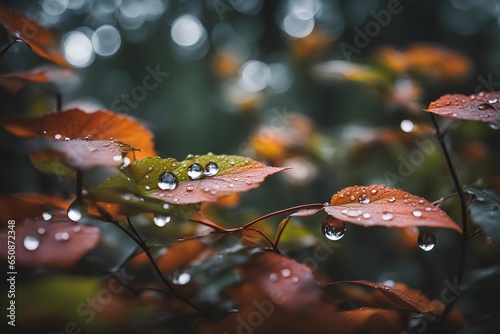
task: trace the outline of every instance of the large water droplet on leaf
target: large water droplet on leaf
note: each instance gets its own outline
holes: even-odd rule
[[[387,221],[391,220],[395,217],[394,216],[392,213],[388,212],[384,212],[382,216],[382,220]]]
[[[49,211],[46,211],[42,213],[42,216],[43,220],[47,220],[46,221],[51,219],[53,215],[53,213]]]
[[[194,163],[187,167],[187,173],[188,177],[192,180],[196,180],[201,178],[203,175],[203,167],[198,163]]]
[[[345,224],[345,223],[337,219],[330,216],[324,219],[321,226],[323,234],[329,239],[335,241],[340,240],[345,234],[346,229]]]
[[[391,197],[388,198],[388,200],[390,203],[394,203],[396,200],[396,198],[391,196]]]
[[[170,216],[156,215],[155,215],[153,219],[154,219],[154,223],[159,227],[163,227],[164,226],[170,222],[171,218]]]
[[[172,173],[167,171],[167,172],[162,173],[159,178],[158,185],[160,189],[165,190],[173,190],[177,187],[178,183],[177,179]]]
[[[218,165],[214,162],[211,161],[205,166],[204,173],[207,177],[213,176],[217,174],[219,170]]]
[[[188,284],[191,280],[191,276],[188,272],[184,272],[178,271],[180,272],[176,272],[171,275],[171,279],[173,283],[179,285],[183,285]]]
[[[496,110],[494,106],[488,103],[483,103],[478,106],[479,111],[480,110],[488,110],[488,109],[492,110]]]
[[[419,210],[413,210],[412,215],[419,218],[422,217],[423,213]]]
[[[436,242],[436,238],[434,234],[430,231],[428,230],[424,230],[419,234],[418,239],[418,244],[421,249],[425,251],[429,251],[433,249],[435,246]]]
[[[40,243],[40,239],[38,237],[30,235],[28,235],[24,238],[23,243],[24,247],[28,250],[35,250],[39,247]]]
[[[367,204],[370,203],[370,197],[368,195],[364,194],[360,194],[358,198],[358,202],[363,204]]]
[[[86,203],[80,200],[75,200],[69,207],[67,212],[68,218],[75,222],[78,222],[87,211],[87,207]]]

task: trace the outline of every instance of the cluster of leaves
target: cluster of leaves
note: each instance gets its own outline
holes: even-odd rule
[[[79,109],[61,110],[34,118],[5,115],[0,119],[0,125],[29,147],[28,154],[34,168],[75,180],[75,194],[70,199],[47,194],[13,194],[0,196],[2,230],[0,234],[1,258],[7,261],[8,221],[16,220],[16,263],[26,273],[37,274],[38,267],[53,269],[34,282],[28,282],[19,291],[18,302],[24,305],[19,309],[18,322],[24,327],[61,326],[60,318],[78,321],[78,316],[94,315],[81,322],[85,330],[128,330],[132,326],[163,326],[187,332],[211,333],[237,330],[248,332],[257,325],[260,332],[419,332],[424,326],[419,319],[431,319],[441,315],[435,325],[453,329],[462,328],[468,321],[442,301],[432,300],[399,282],[392,286],[361,280],[332,282],[286,255],[278,245],[288,222],[294,217],[312,216],[323,210],[327,216],[320,225],[323,233],[330,240],[339,240],[345,234],[345,222],[368,227],[424,228],[418,239],[422,250],[432,249],[436,240],[429,228],[444,228],[460,233],[463,248],[470,235],[466,234],[467,217],[462,215],[462,226],[457,225],[440,206],[442,201],[435,202],[386,185],[352,186],[339,191],[326,203],[305,204],[272,213],[230,228],[209,218],[210,206],[259,186],[267,176],[287,170],[287,167],[271,167],[247,157],[221,154],[189,155],[182,162],[170,157],[157,157],[151,132],[136,119],[103,109],[90,114]],[[29,45],[32,51],[62,68],[50,70],[35,69],[30,72],[2,75],[0,85],[15,94],[28,82],[54,82],[71,72],[57,47],[57,39],[41,26],[22,15],[0,7],[0,22],[9,34]],[[487,122],[496,127],[500,119],[500,92],[479,93],[471,96],[446,95],[431,103],[426,111],[455,119]],[[250,142],[259,157],[284,165],[291,150],[309,152],[317,136],[308,120],[294,115],[290,123],[294,132],[285,131],[272,138],[255,133]],[[467,203],[456,179],[456,189],[464,213],[468,203],[472,219],[497,243],[500,237],[496,215],[500,201],[495,191],[470,187],[464,189],[473,196]],[[366,66],[325,63],[321,73],[331,77],[374,83],[379,87],[380,75]],[[428,55],[428,49],[412,48],[403,55],[385,51],[384,59],[400,72],[427,69],[414,59],[422,59],[418,52]],[[95,314],[79,302],[108,291],[105,306],[97,321],[93,321]],[[274,215],[291,213],[283,219],[272,237],[259,223]],[[41,305],[50,295],[66,294],[70,305],[57,301],[51,310]],[[25,37],[23,27],[28,21],[36,33]],[[88,275],[89,270],[105,270],[104,278]],[[160,234],[156,228],[169,224],[169,230]],[[444,136],[436,122],[439,140],[444,143]],[[389,94],[391,85],[383,84],[383,94]],[[434,65],[448,73],[445,65]]]

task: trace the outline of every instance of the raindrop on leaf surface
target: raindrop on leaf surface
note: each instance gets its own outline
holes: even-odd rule
[[[171,277],[173,283],[179,285],[183,285],[188,284],[191,280],[191,276],[189,273],[185,272],[176,272],[178,273],[174,273]]]
[[[76,200],[69,206],[67,213],[69,219],[70,218],[73,222],[78,222],[87,211],[87,206],[84,201]]]
[[[157,225],[158,227],[162,227],[169,223],[171,219],[171,217],[169,216],[155,215],[153,219],[156,226]]]
[[[419,234],[418,239],[418,244],[421,249],[425,251],[429,251],[433,249],[435,246],[436,242],[436,238],[434,234],[429,230],[424,230]]]
[[[40,239],[35,236],[29,235],[28,235],[24,238],[23,243],[24,247],[28,250],[32,251],[37,249],[39,247],[40,243]]]
[[[158,185],[160,189],[165,190],[173,190],[177,187],[178,183],[177,179],[172,173],[167,171],[167,172],[162,173],[159,178]]]
[[[358,201],[359,203],[366,204],[370,203],[370,198],[369,196],[365,194],[361,194],[360,196],[359,194]]]
[[[46,221],[51,219],[53,215],[52,212],[48,211],[44,212],[43,211],[42,216],[43,220],[47,220]]]
[[[488,110],[488,109],[492,110],[496,110],[494,106],[488,103],[483,103],[478,106],[479,111],[480,110]]]
[[[382,216],[382,220],[387,221],[391,220],[395,217],[394,216],[392,213],[388,212],[384,212]]]
[[[67,232],[58,232],[54,234],[54,239],[59,242],[64,242],[69,240],[70,238],[70,234]]]
[[[330,240],[336,241],[341,239],[345,234],[346,229],[345,224],[345,223],[337,219],[330,216],[324,219],[321,226],[322,232],[325,236],[327,238]]]
[[[205,167],[204,172],[205,176],[209,177],[212,176],[216,175],[218,173],[219,169],[218,165],[214,162],[210,161],[212,162],[207,163],[207,164]]]
[[[187,173],[188,177],[192,180],[196,180],[201,178],[203,175],[203,167],[198,163],[194,163],[187,167]]]

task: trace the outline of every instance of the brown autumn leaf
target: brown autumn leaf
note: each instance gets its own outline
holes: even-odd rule
[[[98,166],[118,167],[124,163],[124,157],[127,153],[137,151],[132,147],[115,140],[82,140],[78,139],[70,140],[65,140],[49,139],[44,141],[40,151],[30,154],[30,158],[34,165],[45,171],[58,173],[61,169],[59,165],[54,171],[54,162],[58,161],[72,168],[83,170]]]
[[[99,228],[90,226],[84,226],[76,224],[66,217],[62,218],[52,218],[49,222],[39,218],[33,219],[28,219],[21,223],[15,225],[16,264],[24,266],[47,266],[59,268],[64,268],[72,266],[88,252],[96,246],[100,239],[100,235]],[[13,241],[9,236],[10,229],[4,229],[0,233],[0,245],[1,247],[0,256],[3,260],[7,260],[7,247],[8,241]]]
[[[17,39],[21,40],[31,48],[33,52],[42,57],[53,62],[62,67],[69,68],[71,67],[64,58],[61,50],[59,38],[51,31],[43,27],[36,22],[24,15],[16,12],[9,8],[1,6],[0,9],[0,25],[2,25],[7,32]]]
[[[135,159],[140,159],[157,154],[155,150],[151,132],[147,129],[136,119],[132,117],[115,113],[111,111],[101,110],[91,113],[78,109],[71,109],[59,112],[47,114],[43,116],[34,118],[29,118],[7,115],[0,118],[0,124],[11,133],[21,137],[40,137],[60,139],[78,139],[109,140],[114,139],[141,150],[134,152]]]
[[[409,315],[407,312],[366,307],[354,310],[343,310],[334,304],[326,301],[323,295],[321,286],[316,280],[310,268],[291,259],[273,253],[262,252],[253,255],[249,262],[240,267],[241,284],[227,288],[223,293],[226,297],[231,299],[238,311],[220,318],[214,319],[206,318],[202,320],[196,328],[197,333],[250,332],[267,333],[399,333],[403,328]]]
[[[346,188],[333,195],[329,206],[325,207],[326,212],[337,219],[364,226],[382,226],[403,228],[413,226],[421,226],[452,229],[462,233],[462,229],[441,209],[433,205],[425,199],[411,194],[402,190],[392,188],[382,185],[373,185],[371,186],[356,186]]]
[[[496,125],[500,122],[500,92],[482,92],[468,96],[460,94],[447,94],[430,103],[428,109],[425,109],[425,111],[434,113],[444,117],[449,117],[458,119],[479,121]]]
[[[464,79],[471,71],[472,65],[469,59],[456,51],[452,50],[440,45],[427,43],[415,43],[405,53],[406,62],[407,68],[433,80],[448,81],[452,81]]]
[[[207,154],[203,155],[189,156],[185,161],[178,161],[172,158],[163,159],[158,157],[151,157],[137,161],[126,167],[122,171],[130,180],[123,180],[109,179],[104,186],[113,186],[124,187],[126,182],[135,184],[141,195],[162,200],[169,203],[180,204],[188,204],[204,202],[212,202],[231,194],[250,190],[259,186],[267,176],[288,169],[284,167],[270,167],[248,158],[240,156]],[[210,167],[210,173],[206,172]]]
[[[73,71],[67,69],[63,69],[53,66],[43,66],[28,71],[15,73],[11,73],[3,75],[0,75],[0,86],[7,90],[12,94],[15,95],[29,83],[44,83],[67,84],[75,81],[76,77]]]
[[[15,220],[16,222],[20,222],[27,218],[42,218],[49,219],[58,213],[63,212],[65,213],[67,208],[70,204],[72,200],[65,199],[57,196],[45,194],[16,194],[14,195],[0,195],[0,222],[1,226],[6,226],[8,220]]]

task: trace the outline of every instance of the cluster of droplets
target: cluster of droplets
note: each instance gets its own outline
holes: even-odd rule
[[[203,177],[211,177],[216,175],[220,171],[218,166],[214,161],[210,161],[204,167],[198,163],[193,163],[187,167],[187,174],[190,180],[197,180]],[[160,189],[165,190],[173,190],[178,186],[178,181],[176,177],[172,172],[166,171],[159,176],[158,185]]]
[[[36,233],[27,234],[23,240],[23,245],[25,249],[30,251],[34,251],[40,247],[42,238],[47,234],[46,228],[42,226],[37,228]],[[59,231],[53,234],[54,240],[60,243],[68,242],[71,238],[71,234],[67,231]],[[79,233],[82,229],[82,227],[78,225],[71,227],[71,231],[74,233]]]
[[[298,276],[293,276],[291,270],[287,268],[283,268],[277,273],[274,272],[270,273],[268,277],[271,282],[276,282],[279,280],[280,276],[286,279],[287,279],[291,278],[292,283],[298,283],[300,280]]]

